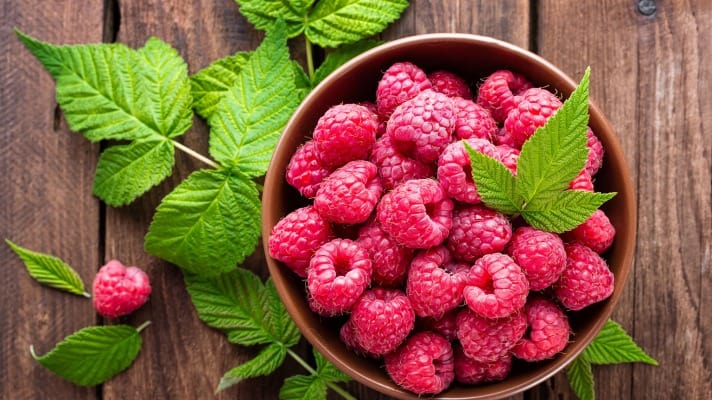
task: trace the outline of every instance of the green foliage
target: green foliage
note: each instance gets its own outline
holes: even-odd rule
[[[240,382],[244,379],[268,375],[275,371],[284,361],[287,353],[287,349],[285,345],[281,343],[274,342],[265,347],[256,357],[244,363],[237,366],[229,371],[222,377],[216,391],[220,391],[230,387]]]
[[[336,69],[351,59],[360,54],[382,43],[381,42],[372,40],[364,40],[351,44],[342,46],[328,53],[322,64],[316,69],[312,81],[313,87],[318,84]]]
[[[315,375],[311,375],[307,376],[303,375],[296,375],[286,379],[279,393],[279,400],[326,400],[327,388],[326,383]]]
[[[640,348],[618,323],[609,319],[597,336],[585,350],[585,354],[593,364],[612,364],[636,362],[641,362],[657,366],[658,362],[647,354]]]
[[[191,91],[193,98],[193,107],[198,114],[207,119],[210,117],[225,94],[234,84],[240,71],[250,58],[252,52],[239,52],[231,56],[216,61],[211,64],[194,75],[190,77]]]
[[[574,360],[566,369],[566,374],[569,384],[580,400],[595,400],[595,389],[592,370],[590,361],[585,353],[583,353]]]

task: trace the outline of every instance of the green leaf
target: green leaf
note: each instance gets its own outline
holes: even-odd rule
[[[238,383],[244,379],[268,375],[275,371],[284,361],[287,353],[287,349],[282,343],[273,343],[266,347],[254,358],[246,362],[235,367],[226,373],[221,379],[217,389],[218,392],[228,388]]]
[[[471,168],[473,180],[477,187],[477,191],[483,201],[488,207],[493,208],[505,214],[513,214],[517,213],[521,210],[523,199],[515,189],[516,185],[515,178],[510,171],[500,162],[484,154],[474,150],[464,139],[463,143],[471,161]]]
[[[109,205],[117,207],[131,203],[134,199],[162,181],[171,174],[174,161],[174,148],[170,140],[162,140],[156,141],[151,140],[147,141],[136,141],[128,145],[119,145],[110,147],[102,153],[97,166],[93,189],[93,193]]]
[[[295,82],[292,63],[290,63],[284,24],[279,22],[241,69],[234,86],[227,92],[208,121],[212,129],[210,136],[210,154],[223,165],[237,168],[249,177],[257,177],[265,173],[275,146],[283,128],[300,101],[295,94]]]
[[[342,44],[355,42],[380,32],[390,23],[396,20],[408,5],[408,0],[335,0],[331,1],[319,1],[307,18],[305,34],[310,41],[322,47],[336,47]]]
[[[568,190],[546,199],[536,198],[531,202],[526,204],[521,212],[522,217],[531,225],[540,229],[551,232],[562,233],[570,230],[578,226],[591,216],[602,204],[614,197],[616,193],[597,193],[573,190]]]
[[[591,367],[591,363],[586,354],[582,352],[566,369],[566,374],[569,384],[580,400],[595,400],[595,389]]]
[[[231,56],[216,61],[207,67],[190,77],[191,89],[193,100],[193,106],[197,113],[207,120],[217,108],[218,104],[228,91],[236,82],[239,72],[246,63],[251,55],[251,52],[239,52]]]
[[[87,327],[67,337],[48,353],[43,356],[39,357],[34,353],[34,348],[30,348],[33,357],[41,364],[56,374],[74,383],[84,386],[93,386],[103,382],[129,367],[133,362],[140,350],[142,341],[139,333],[142,328],[137,329],[126,325]]]
[[[325,382],[317,376],[312,375],[308,376],[302,375],[298,375],[287,378],[284,382],[284,384],[280,390],[279,395],[279,400],[325,400],[327,393],[327,387]]]
[[[90,297],[90,295],[85,291],[83,282],[75,270],[58,258],[50,255],[34,252],[21,247],[6,239],[8,245],[21,259],[24,263],[30,275],[39,282],[45,285],[79,295]]]
[[[324,61],[317,69],[314,74],[313,81],[314,87],[335,70],[342,65],[351,59],[360,54],[382,43],[381,41],[367,40],[363,40],[352,44],[342,46],[328,53]]]
[[[295,86],[299,94],[297,95],[300,101],[311,91],[312,87],[312,83],[304,70],[298,62],[291,60],[295,81]]]
[[[609,319],[597,336],[584,351],[587,356],[593,364],[611,364],[635,362],[641,362],[657,366],[658,362],[647,354],[632,339],[619,324]]]
[[[314,348],[312,350],[316,362],[317,368],[317,375],[322,379],[328,382],[332,382],[337,383],[347,382],[351,381],[351,378],[340,370],[330,362]]]
[[[196,171],[164,198],[157,209],[145,240],[145,249],[150,253],[175,264],[187,271],[208,275],[212,275],[231,270],[255,249],[260,232],[260,206],[259,195],[255,183],[239,173],[233,173],[223,170]]]
[[[261,30],[268,30],[272,29],[279,19],[285,21],[287,30],[288,37],[294,37],[300,34],[304,29],[306,16],[308,12],[315,0],[235,0],[240,6],[240,13],[244,15],[255,27]]]

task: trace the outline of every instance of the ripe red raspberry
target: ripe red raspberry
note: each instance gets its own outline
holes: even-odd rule
[[[380,198],[383,188],[377,174],[377,167],[368,161],[359,160],[350,162],[336,170],[323,181],[314,199],[314,206],[323,217],[330,221],[343,224],[354,224],[363,222],[367,220]]]
[[[360,228],[357,242],[365,249],[369,252],[372,263],[372,281],[378,285],[383,286],[398,286],[404,281],[407,274],[407,270],[413,257],[413,250],[400,245],[393,239],[382,229],[377,220],[374,218]]]
[[[335,239],[321,246],[314,254],[309,265],[307,280],[309,293],[312,297],[317,311],[322,311],[327,315],[336,315],[348,311],[370,284],[372,268],[368,252],[355,242],[347,239]]]
[[[151,292],[151,288],[148,276],[144,271],[134,266],[126,267],[118,260],[111,260],[98,271],[93,282],[93,304],[98,313],[107,318],[115,318],[129,314],[136,310],[146,303]]]
[[[367,158],[376,139],[376,133],[379,123],[378,116],[363,106],[355,104],[341,104],[332,107],[319,119],[313,133],[313,138],[319,158],[324,166],[331,168],[339,167],[350,161],[363,159]]]
[[[493,143],[497,145],[505,145],[511,147],[516,147],[516,145],[514,137],[511,133],[507,131],[505,127],[501,127],[497,132],[493,139]]]
[[[495,253],[503,251],[512,236],[512,227],[507,217],[500,213],[481,205],[474,205],[459,209],[453,213],[451,230],[447,243],[448,248],[456,259],[467,262],[473,262],[485,254]]]
[[[605,261],[595,252],[586,246],[575,243],[565,245],[567,256],[567,267],[562,273],[559,279],[553,286],[557,299],[568,309],[576,311],[608,298],[614,290],[614,276]]]
[[[543,126],[550,117],[562,106],[562,102],[552,93],[542,88],[532,88],[527,90],[522,94],[521,98],[516,107],[510,111],[504,123],[505,130],[512,135],[513,147],[521,149],[524,142],[535,132],[537,128]]]
[[[434,176],[435,172],[433,165],[424,163],[408,156],[401,154],[393,145],[389,136],[385,135],[376,141],[371,154],[370,161],[378,167],[378,172],[385,190],[392,189],[399,184],[408,180],[426,178]]]
[[[594,192],[594,187],[593,182],[591,176],[588,171],[584,167],[577,176],[577,177],[569,183],[569,189],[573,190],[577,190],[590,192]]]
[[[516,177],[517,167],[517,163],[520,153],[520,151],[508,145],[501,144],[503,145],[497,145],[496,148],[497,152],[496,153],[497,159],[504,164]]]
[[[454,102],[444,94],[429,90],[425,90],[412,99],[405,102],[396,108],[387,123],[387,132],[394,146],[402,154],[408,155],[425,163],[431,163],[437,160],[440,153],[451,141],[455,123]]]
[[[490,382],[496,382],[504,380],[508,375],[511,369],[512,363],[512,359],[511,355],[506,355],[496,361],[484,363],[476,361],[466,356],[463,351],[461,346],[454,346],[454,359],[455,381],[469,385],[475,385]]]
[[[615,236],[615,228],[612,224],[607,216],[603,211],[599,209],[592,214],[586,221],[572,230],[564,234],[565,240],[576,242],[584,245],[601,254],[607,250],[613,243]]]
[[[432,90],[442,93],[450,97],[460,97],[468,99],[472,98],[471,90],[463,78],[449,71],[439,70],[440,71],[435,71],[427,75],[428,79],[432,85]]]
[[[428,317],[424,318],[418,318],[416,321],[416,329],[423,330],[432,331],[441,335],[451,342],[457,340],[457,330],[456,317],[461,310],[458,308],[446,312],[441,318],[432,318]]]
[[[313,141],[308,141],[298,148],[288,164],[286,172],[286,181],[295,188],[304,196],[308,198],[313,198],[321,183],[331,172],[329,169],[323,166],[317,155],[315,145]]]
[[[386,131],[386,124],[387,120],[382,118],[379,114],[377,106],[374,102],[368,101],[363,101],[358,104],[366,107],[370,111],[379,117],[379,124],[376,133],[377,138],[381,137]]]
[[[566,316],[562,310],[554,303],[546,299],[541,298],[537,298],[529,301],[525,307],[525,312],[529,329],[528,327],[527,333],[512,350],[515,357],[526,361],[533,362],[545,360],[550,358],[564,350],[568,342],[571,330]]]
[[[522,75],[506,70],[499,70],[490,75],[479,88],[477,99],[477,103],[489,111],[497,122],[502,122],[506,119],[507,115],[516,105],[516,101],[515,96],[532,87],[531,83],[526,80]]]
[[[378,84],[376,94],[376,101],[378,109],[378,114],[384,118],[388,118],[399,105],[412,98],[432,86],[424,71],[410,62],[399,62],[394,64],[386,70]]]
[[[477,192],[476,186],[473,181],[471,171],[471,161],[462,141],[457,141],[448,145],[441,154],[438,163],[437,177],[439,181],[450,197],[461,202],[472,204],[477,204],[481,202],[481,198]],[[496,149],[494,145],[486,140],[477,138],[473,138],[465,140],[474,150],[492,157],[496,157]]]
[[[443,246],[438,246],[422,252],[415,256],[409,268],[406,289],[406,293],[417,316],[439,318],[443,316],[446,312],[455,308],[463,302],[463,289],[469,268],[467,264],[453,262],[452,257],[447,249]]]
[[[398,243],[411,248],[427,248],[439,245],[448,237],[452,223],[453,202],[446,196],[444,191],[438,182],[430,179],[417,179],[405,182],[384,195],[377,207],[377,218],[383,230],[390,234]]]
[[[529,290],[529,285],[523,271],[509,256],[500,253],[486,254],[478,259],[469,271],[464,293],[465,300],[469,308],[476,313],[486,318],[501,318],[509,316],[518,312],[524,307]]]
[[[362,356],[377,359],[381,357],[380,355],[373,353],[368,352],[360,345],[356,339],[356,334],[355,330],[354,325],[351,320],[347,320],[347,322],[343,324],[340,330],[339,335],[340,339],[349,349]]]
[[[508,248],[508,253],[524,272],[530,285],[530,290],[538,291],[547,288],[557,280],[566,266],[566,254],[563,243],[558,235],[528,227],[520,227],[515,232]]]
[[[602,144],[590,127],[589,127],[587,131],[587,146],[589,150],[587,161],[585,168],[591,176],[594,176],[598,171],[602,165],[603,161],[604,153],[604,149]]]
[[[365,292],[358,301],[354,304],[350,318],[347,323],[352,324],[354,336],[357,345],[364,353],[372,355],[382,355],[393,352],[406,338],[414,328],[415,320],[415,315],[409,300],[402,291],[395,289],[374,288]]]
[[[273,228],[268,243],[268,249],[271,257],[282,262],[293,271],[302,278],[306,278],[309,262],[314,252],[323,244],[330,240],[334,236],[330,225],[316,210],[314,206],[307,206],[293,211],[278,222]]]
[[[418,394],[436,394],[448,388],[454,379],[454,363],[452,347],[449,341],[434,332],[419,332],[409,338],[405,344],[392,353],[385,356],[385,362],[386,370],[393,381],[405,389]]]
[[[488,111],[483,108],[479,105],[468,99],[458,98],[454,98],[454,103],[456,116],[455,123],[454,133],[458,139],[479,138],[492,141],[498,130],[497,124]]]
[[[506,318],[492,319],[482,317],[468,309],[464,309],[457,315],[457,334],[465,355],[475,361],[483,363],[492,363],[506,356],[510,351],[524,335],[527,327],[525,315],[520,312]]]

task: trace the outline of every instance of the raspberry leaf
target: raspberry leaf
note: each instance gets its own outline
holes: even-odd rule
[[[280,19],[284,21],[286,25],[288,37],[294,37],[302,33],[304,29],[306,16],[315,0],[236,0],[237,4],[240,5],[240,13],[244,15],[256,28],[263,30],[270,30],[277,22]]]
[[[285,379],[284,383],[279,393],[279,400],[325,400],[327,393],[327,387],[325,382],[317,376],[313,375],[306,376],[304,375],[297,375]]]
[[[21,259],[24,263],[30,275],[40,283],[48,286],[75,294],[90,297],[90,296],[85,290],[83,282],[77,272],[71,267],[58,258],[50,255],[34,252],[19,246],[9,240],[5,239],[7,244]]]
[[[598,193],[570,190],[559,193],[556,197],[545,199],[536,198],[531,202],[527,204],[521,212],[522,217],[531,225],[540,229],[551,232],[562,233],[570,230],[581,224],[587,219],[604,203],[614,197],[616,193]]]
[[[595,400],[595,389],[591,364],[586,353],[581,353],[566,369],[566,374],[569,384],[580,400]]]
[[[275,371],[284,362],[287,353],[287,349],[282,343],[272,343],[266,347],[254,358],[246,362],[235,367],[226,373],[221,379],[216,391],[218,392],[228,388],[238,383],[244,379],[268,375]]]
[[[215,61],[207,67],[201,70],[194,75],[190,77],[191,91],[193,99],[193,107],[197,113],[204,118],[208,119],[216,109],[218,104],[225,94],[234,84],[241,69],[247,62],[252,53],[250,52],[238,52],[235,54]]]
[[[337,383],[347,382],[351,381],[351,378],[340,370],[330,362],[313,347],[313,355],[316,362],[317,368],[316,372],[319,377],[324,380],[328,382],[332,382]]]
[[[632,339],[619,324],[609,319],[597,336],[589,345],[585,350],[585,354],[593,364],[613,364],[635,362],[641,362],[657,366],[658,362],[647,354]]]
[[[521,211],[523,200],[519,193],[516,190],[516,182],[515,178],[510,171],[500,162],[486,155],[474,150],[464,139],[463,143],[471,161],[471,168],[473,179],[477,186],[477,190],[482,200],[488,207],[493,208],[505,214],[515,214]]]
[[[362,40],[352,44],[342,46],[328,53],[322,64],[315,71],[313,79],[313,85],[315,86],[319,83],[335,70],[352,58],[382,43],[381,41],[367,40]]]

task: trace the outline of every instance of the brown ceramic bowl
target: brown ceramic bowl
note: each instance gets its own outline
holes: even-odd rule
[[[386,43],[353,59],[323,81],[304,101],[288,123],[274,153],[264,184],[262,216],[262,231],[265,250],[272,227],[287,213],[308,203],[285,180],[286,166],[298,146],[310,138],[318,118],[332,105],[375,99],[376,87],[382,73],[394,62],[411,61],[428,72],[438,69],[450,70],[464,77],[474,86],[481,78],[498,69],[505,68],[521,73],[537,86],[545,86],[567,97],[575,87],[575,82],[553,65],[536,55],[512,45],[491,38],[462,34],[430,34],[410,37]],[[611,298],[578,312],[568,313],[573,331],[570,343],[563,353],[548,361],[536,363],[515,363],[510,376],[502,382],[471,387],[454,384],[436,397],[442,399],[491,399],[509,396],[532,387],[546,380],[566,366],[592,341],[609,317],[624,288],[630,270],[634,252],[636,229],[636,207],[633,184],[620,144],[610,124],[596,106],[590,105],[590,125],[603,143],[606,153],[603,167],[596,176],[596,190],[619,193],[603,207],[617,231],[615,242],[605,255],[615,276],[616,286]],[[305,283],[286,267],[266,254],[270,274],[288,311],[307,340],[340,369],[361,383],[386,395],[402,399],[416,399],[420,397],[398,387],[388,376],[381,363],[360,357],[350,351],[339,341],[339,323],[310,312],[305,295]],[[594,82],[600,74],[592,73]]]

